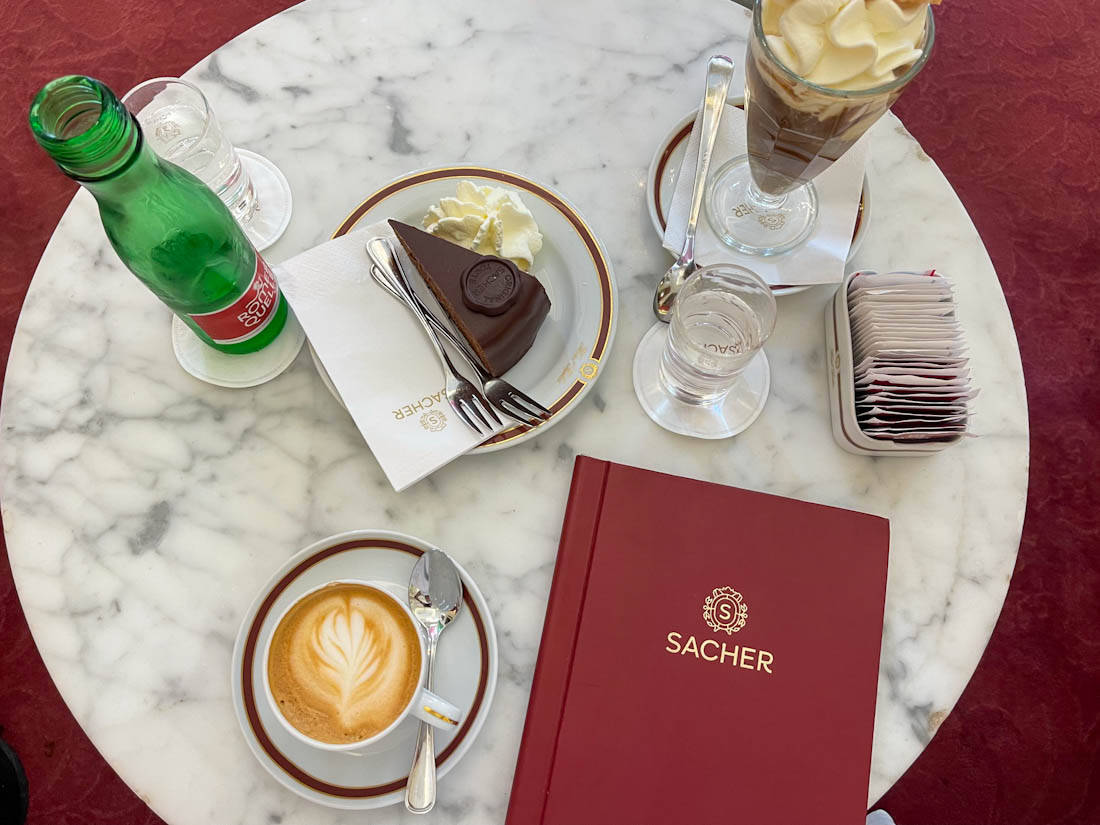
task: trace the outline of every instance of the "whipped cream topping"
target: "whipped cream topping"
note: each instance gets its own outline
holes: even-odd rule
[[[814,84],[842,90],[858,90],[869,89],[892,81],[921,55],[928,3],[891,0],[764,0],[761,20],[768,45],[774,55],[789,69]]]
[[[445,197],[437,204],[431,206],[422,223],[426,231],[478,253],[506,258],[525,271],[530,271],[535,256],[542,248],[543,238],[532,215],[515,191],[499,187],[479,186],[467,179],[458,183],[455,197]]]

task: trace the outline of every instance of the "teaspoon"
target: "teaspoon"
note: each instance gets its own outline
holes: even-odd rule
[[[670,314],[678,293],[684,282],[697,268],[694,259],[694,244],[697,224],[711,157],[734,69],[732,59],[721,55],[715,55],[709,61],[704,98],[699,150],[682,252],[678,259],[666,272],[657,286],[653,301],[653,310],[659,320],[666,323],[670,322]]]
[[[434,548],[422,554],[414,567],[409,584],[409,606],[415,617],[428,636],[426,688],[434,689],[434,662],[439,636],[458,614],[463,596],[463,587],[457,567],[447,554]],[[436,770],[433,727],[421,721],[405,794],[405,806],[411,813],[426,814],[433,808],[436,798]]]

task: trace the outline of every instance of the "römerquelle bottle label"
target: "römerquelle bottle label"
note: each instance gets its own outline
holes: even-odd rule
[[[275,316],[281,297],[273,272],[257,252],[256,257],[256,269],[251,282],[240,297],[226,308],[208,313],[188,315],[216,344],[233,344],[240,343],[258,335]]]

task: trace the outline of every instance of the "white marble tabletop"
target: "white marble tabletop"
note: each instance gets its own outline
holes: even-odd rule
[[[635,345],[653,320],[649,307],[656,275],[668,265],[643,204],[645,173],[655,143],[698,99],[706,60],[714,52],[743,56],[747,13],[732,2],[645,0],[478,0],[463,4],[420,0],[311,0],[252,28],[192,70],[234,141],[276,160],[294,188],[295,213],[289,231],[267,255],[274,263],[325,239],[364,195],[409,169],[464,162],[512,169],[558,188],[580,208],[610,252],[620,289],[618,340],[596,388],[567,420],[533,441],[500,453],[462,458],[404,493],[394,495],[346,413],[325,390],[305,352],[282,378],[253,390],[225,390],[198,383],[175,365],[168,335],[168,312],[123,269],[106,243],[90,196],[77,195],[42,258],[16,331],[3,395],[0,494],[12,568],[33,635],[66,702],[107,761],[171,825],[412,821],[397,807],[356,815],[304,803],[269,777],[246,749],[230,704],[228,666],[238,622],[260,586],[287,557],[318,537],[365,526],[423,535],[451,551],[480,582],[500,631],[501,667],[493,713],[471,753],[442,781],[435,820],[450,823],[502,823],[516,756],[574,455],[580,453],[888,516],[892,543],[869,800],[878,799],[921,752],[966,685],[993,629],[1012,574],[1024,512],[1028,457],[1027,411],[1017,343],[995,272],[968,216],[940,171],[891,114],[876,127],[869,169],[875,212],[856,266],[879,269],[936,267],[953,278],[972,349],[979,437],[927,459],[874,459],[845,454],[830,435],[823,361],[823,313],[828,287],[781,299],[778,326],[767,348],[773,371],[772,395],[762,416],[747,433],[726,442],[700,442],[668,434],[649,421],[634,398],[629,372]]]

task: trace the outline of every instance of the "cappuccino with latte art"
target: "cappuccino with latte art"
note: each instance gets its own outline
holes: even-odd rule
[[[400,718],[418,691],[422,664],[420,640],[410,615],[388,594],[367,584],[337,582],[306,595],[282,617],[271,638],[266,671],[272,697],[283,718],[302,734],[320,742],[338,745],[355,743],[379,734]]]

